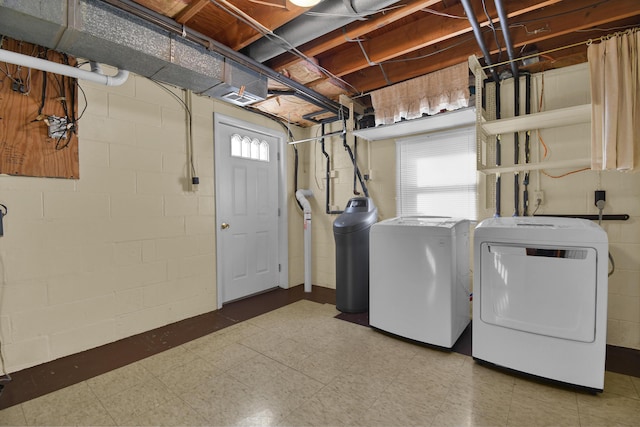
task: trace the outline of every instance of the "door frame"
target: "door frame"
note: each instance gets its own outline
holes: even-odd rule
[[[277,152],[278,184],[278,204],[279,213],[277,225],[278,247],[277,261],[279,265],[278,280],[277,286],[285,289],[289,288],[288,271],[288,227],[287,190],[287,172],[286,139],[284,133],[237,118],[214,112],[213,115],[214,139],[213,143],[214,155],[215,209],[216,213],[214,226],[216,245],[216,254],[215,258],[217,306],[219,310],[222,306],[222,282],[224,267],[220,261],[221,238],[218,225],[218,197],[220,193],[219,182],[217,174],[218,168],[217,144],[222,142],[219,134],[221,125],[227,125],[254,132],[264,133],[278,140]]]

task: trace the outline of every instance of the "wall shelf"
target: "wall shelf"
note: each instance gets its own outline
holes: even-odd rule
[[[398,122],[390,125],[386,125],[356,130],[353,131],[353,135],[371,141],[402,138],[408,136],[473,125],[476,121],[476,112],[474,107],[466,108],[415,119]]]
[[[537,129],[549,128],[584,123],[589,123],[591,120],[591,104],[585,104],[576,106],[525,115],[497,120],[482,122],[481,127],[485,135],[495,135]]]
[[[587,158],[582,159],[565,160],[555,161],[550,161],[531,163],[526,163],[510,166],[502,166],[478,169],[478,171],[487,175],[501,173],[520,172],[547,169],[570,168],[579,168],[590,167],[591,163],[591,159]]]

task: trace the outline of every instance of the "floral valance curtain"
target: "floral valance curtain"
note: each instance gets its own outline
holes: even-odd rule
[[[372,104],[375,111],[375,125],[391,124],[406,119],[420,118],[423,114],[432,115],[445,110],[453,110],[469,106],[469,72],[467,62],[452,66],[426,75],[375,91],[371,93]]]
[[[599,43],[590,43],[587,50],[590,72],[592,107],[592,160],[591,169],[596,170],[610,170],[631,171],[640,166],[640,57],[638,53],[640,46],[640,32],[638,28],[603,38]]]

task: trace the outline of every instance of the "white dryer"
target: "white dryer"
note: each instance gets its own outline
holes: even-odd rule
[[[603,390],[606,343],[608,277],[608,240],[605,231],[590,220],[550,217],[506,217],[483,220],[476,228],[474,234],[474,287],[473,291],[472,354],[475,359],[530,374],[599,391]]]
[[[470,255],[469,250],[470,224],[468,220],[444,217],[400,217],[379,222],[373,225],[370,231],[370,297],[369,322],[372,327],[403,337],[440,347],[451,348],[470,321],[469,289],[470,285]]]

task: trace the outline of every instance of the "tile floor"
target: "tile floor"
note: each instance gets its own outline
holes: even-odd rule
[[[0,425],[187,426],[574,426],[640,426],[640,378],[607,372],[604,393],[593,395],[544,384],[504,373],[479,365],[468,356],[434,350],[395,339],[362,326],[336,319],[335,306],[302,300],[224,329],[116,370],[49,394],[0,411]]]

